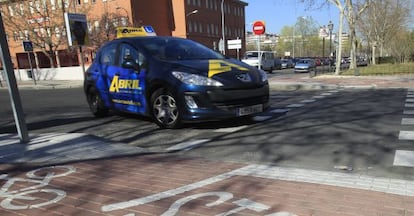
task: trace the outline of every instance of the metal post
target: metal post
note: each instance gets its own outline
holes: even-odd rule
[[[225,29],[224,24],[225,26],[224,10],[224,0],[222,0],[221,3],[221,16],[222,32],[223,48],[223,55],[227,54],[226,53],[225,33]]]
[[[33,80],[35,85],[37,85],[36,78],[35,74],[33,70],[33,66],[32,65],[30,52],[27,52],[28,56],[29,64],[32,77]]]
[[[25,120],[23,108],[20,97],[17,85],[13,67],[12,66],[12,62],[4,28],[1,12],[0,14],[0,54],[3,65],[6,71],[6,81],[8,85],[12,108],[15,120],[17,130],[21,143],[28,143],[30,140],[28,133],[27,126]]]

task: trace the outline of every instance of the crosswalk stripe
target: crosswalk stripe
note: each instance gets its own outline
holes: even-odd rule
[[[401,122],[402,125],[414,125],[414,118],[403,118]]]
[[[414,140],[414,131],[400,131],[399,135],[399,139],[402,140]]]
[[[395,154],[393,165],[395,166],[399,166],[414,167],[414,151],[401,150],[397,150]]]
[[[404,113],[402,114],[409,115],[414,115],[414,110],[404,110]]]
[[[317,100],[310,99],[308,100],[303,100],[299,103],[312,103],[316,101]]]
[[[230,133],[235,132],[239,130],[241,130],[247,127],[248,126],[244,125],[242,126],[234,127],[226,128],[222,128],[214,130],[214,132],[226,133]]]
[[[305,105],[303,104],[290,104],[285,107],[287,108],[297,108],[302,107]]]
[[[414,103],[407,103],[406,102],[405,107],[414,107]]]
[[[273,113],[285,113],[291,110],[289,109],[274,109],[270,112]]]

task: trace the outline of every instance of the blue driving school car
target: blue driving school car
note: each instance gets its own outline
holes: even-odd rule
[[[84,89],[91,112],[98,117],[103,117],[111,110],[133,113],[152,117],[155,123],[164,128],[178,128],[185,122],[218,120],[228,118],[253,115],[264,111],[268,107],[269,95],[269,87],[266,73],[263,71],[234,59],[227,58],[216,52],[192,40],[167,36],[136,36],[119,38],[108,42],[99,49],[93,63],[86,71],[84,85]]]

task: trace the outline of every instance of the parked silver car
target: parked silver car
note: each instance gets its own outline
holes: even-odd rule
[[[316,64],[315,60],[311,59],[300,59],[300,60],[296,62],[296,64],[294,68],[294,72],[296,73],[307,72],[316,71]]]

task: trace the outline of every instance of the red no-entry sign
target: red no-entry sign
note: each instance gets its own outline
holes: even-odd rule
[[[265,25],[264,21],[256,21],[255,23],[254,21],[253,27],[253,31],[255,35],[261,35],[265,33]]]

